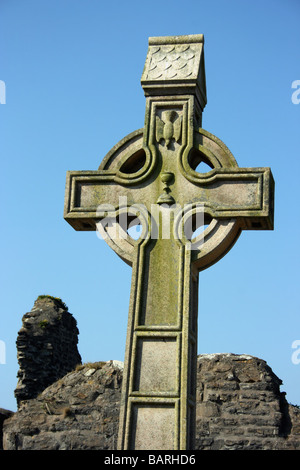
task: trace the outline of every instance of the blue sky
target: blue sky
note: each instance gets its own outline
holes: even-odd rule
[[[205,58],[208,102],[203,114],[203,127],[217,136],[228,146],[241,167],[271,167],[276,184],[274,231],[248,231],[243,233],[234,247],[219,263],[200,274],[198,353],[226,352],[250,354],[264,359],[283,382],[281,390],[286,392],[288,401],[300,405],[300,365],[292,361],[292,356],[300,358],[292,344],[300,338],[299,255],[299,140],[300,104],[292,103],[292,83],[300,78],[300,4],[298,0],[195,0],[103,2],[99,0],[0,0],[0,79],[6,84],[6,104],[0,104],[1,154],[1,277],[0,344],[5,347],[5,362],[0,364],[0,407],[15,410],[14,390],[17,382],[16,340],[23,314],[31,310],[38,295],[47,294],[62,298],[78,322],[80,353],[84,362],[114,359],[123,360],[124,355],[131,275],[131,269],[93,232],[76,232],[62,219],[66,170],[95,170],[108,152],[122,137],[144,125],[145,100],[140,81],[148,46],[148,37],[203,33],[205,37]]]

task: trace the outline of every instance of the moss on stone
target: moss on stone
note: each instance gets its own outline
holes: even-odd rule
[[[47,319],[40,321],[39,325],[40,327],[40,328],[44,329],[45,328],[49,325],[49,321]]]
[[[59,304],[60,307],[66,310],[68,310],[68,309],[67,305],[63,302],[61,298],[57,297],[55,297],[48,295],[39,295],[37,299],[37,301],[47,299],[52,300],[58,304]]]
[[[89,362],[82,364],[78,364],[75,369],[77,371],[83,370],[84,368],[93,369],[98,370],[96,369],[100,369],[108,362],[104,361],[98,361],[98,362],[91,363],[93,362]]]

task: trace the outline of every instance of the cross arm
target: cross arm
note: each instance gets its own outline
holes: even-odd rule
[[[104,217],[103,213],[103,209],[107,208],[110,213],[118,209],[122,206],[129,207],[141,201],[146,205],[150,198],[149,188],[145,187],[138,183],[134,185],[130,184],[128,186],[124,180],[122,184],[116,180],[116,172],[111,172],[108,170],[98,170],[94,171],[67,171],[66,183],[64,211],[64,218],[76,231],[93,231],[97,230],[97,222]]]
[[[64,208],[64,218],[75,230],[82,231],[92,231],[96,229],[95,224],[96,213],[98,205],[105,200],[105,195],[103,190],[101,195],[99,192],[100,185],[97,192],[95,183],[100,181],[109,185],[113,182],[114,174],[109,175],[109,174],[97,171],[68,171],[66,177],[65,199]],[[96,198],[98,199],[98,203],[96,203]],[[101,187],[104,188],[104,183]]]
[[[201,201],[204,207],[204,211],[213,218],[220,219],[234,218],[239,220],[240,229],[266,229],[273,230],[274,206],[274,181],[270,168],[221,168],[215,169],[205,174],[198,174],[194,171],[184,175],[192,184],[186,186],[185,200],[189,200],[189,203],[197,202]]]
[[[67,171],[66,182],[64,212],[64,219],[77,231],[96,231],[96,223],[99,218],[99,214],[97,217],[97,210],[100,204],[110,204],[117,208],[116,202],[118,198],[118,190],[117,186],[114,182],[115,173],[106,171]]]

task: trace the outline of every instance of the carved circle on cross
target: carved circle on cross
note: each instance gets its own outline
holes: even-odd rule
[[[176,214],[174,226],[175,238],[188,249],[192,251],[193,264],[200,272],[218,261],[230,250],[238,238],[241,232],[239,221],[235,218],[221,219],[212,218],[208,205],[204,208],[196,204],[190,204],[184,211],[184,217],[180,210]],[[148,149],[143,149],[143,128],[128,135],[115,146],[111,150],[103,159],[98,169],[111,171],[116,174],[115,180],[121,183],[135,185],[141,184],[155,172],[156,164],[155,160]],[[201,182],[210,178],[216,168],[237,168],[238,164],[226,145],[219,138],[201,128],[195,132],[194,147],[182,155],[180,164],[183,175],[191,181]],[[115,237],[116,227],[119,223],[118,217],[112,226],[106,228],[104,239],[108,244],[127,264],[132,265],[135,245],[147,243],[151,236],[149,228],[153,219],[149,210],[140,211],[137,217],[142,228],[140,237],[135,241],[126,231],[126,227],[121,226],[117,232],[124,235]],[[198,209],[204,211],[204,216],[209,222],[203,232],[194,239],[190,238],[185,232],[183,225],[189,218],[194,216]],[[200,158],[212,169],[206,173],[199,173],[195,169]],[[132,221],[132,205],[127,209],[129,217]],[[125,206],[121,208],[115,208],[118,216],[120,210],[126,212]]]

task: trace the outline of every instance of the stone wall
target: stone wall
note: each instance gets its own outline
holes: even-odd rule
[[[40,296],[36,301],[32,310],[24,315],[17,340],[17,352],[19,364],[18,382],[15,392],[19,410],[15,413],[0,409],[0,450],[2,446],[2,423],[3,427],[3,450],[47,450],[116,449],[123,368],[120,362],[112,361],[81,365],[81,359],[77,346],[79,334],[75,320],[61,300],[48,296]],[[287,403],[284,392],[280,391],[281,381],[263,360],[252,356],[228,354],[199,355],[197,360],[196,450],[300,450],[300,409]]]
[[[275,375],[265,361],[252,356],[228,354],[198,355],[197,380],[197,394],[196,449],[209,450],[283,450],[287,449],[300,450],[300,409],[287,403],[284,392],[280,391],[281,380]],[[122,369],[119,362],[110,361],[106,363],[86,364],[79,367],[48,387],[36,398],[25,402],[20,410],[4,422],[3,445],[5,450],[47,450],[116,449],[122,378]]]
[[[14,414],[13,412],[2,408],[0,408],[0,450],[3,450],[3,425],[4,421]]]
[[[78,351],[77,345],[79,332],[76,325],[76,321],[64,303],[60,299],[49,296],[39,296],[35,302],[32,310],[24,315],[22,319],[22,327],[18,333],[17,342],[17,355],[19,366],[17,388],[16,386],[15,395],[19,408],[23,401],[34,398],[48,386],[74,369],[76,365],[81,363],[81,357]]]
[[[219,354],[198,356],[197,387],[197,449],[236,450],[254,450],[300,449],[300,409],[288,404],[285,397],[285,392],[280,391],[281,380],[276,376],[266,362],[256,357],[245,355]]]
[[[117,444],[117,437],[122,377],[122,370],[111,362],[101,362],[77,367],[75,371],[71,372],[50,386],[35,399],[25,402],[20,410],[4,422],[4,437],[3,444],[4,450],[86,450],[115,449]]]

